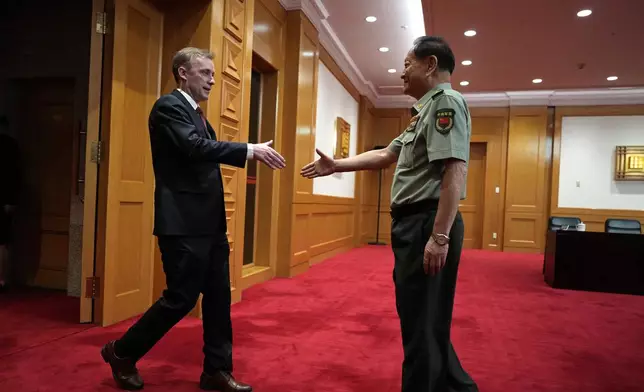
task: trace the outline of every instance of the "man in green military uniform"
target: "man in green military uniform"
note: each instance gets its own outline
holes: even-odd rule
[[[424,36],[417,39],[405,59],[403,75],[404,93],[418,99],[412,109],[413,118],[408,127],[386,149],[370,151],[345,159],[333,160],[317,149],[320,159],[303,167],[300,174],[308,179],[335,173],[385,168],[397,161],[391,192],[392,233],[391,240],[395,258],[394,277],[397,311],[400,318],[404,353],[402,384],[402,392],[445,392],[478,391],[476,384],[462,368],[450,340],[450,331],[457,275],[464,234],[464,224],[458,209],[459,201],[466,197],[466,179],[471,131],[471,119],[467,105],[461,94],[451,88],[450,79],[455,66],[455,58],[448,44],[439,37]]]

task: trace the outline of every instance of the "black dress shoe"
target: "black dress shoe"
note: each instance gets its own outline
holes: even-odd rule
[[[200,380],[200,389],[204,390],[224,392],[252,392],[252,387],[235,380],[229,372],[219,371],[212,375],[202,372]]]
[[[114,348],[114,341],[111,341],[102,348],[101,353],[103,360],[111,366],[113,377],[119,388],[126,390],[139,390],[143,388],[144,384],[142,379],[140,376],[133,360],[125,358],[120,358],[116,356]]]

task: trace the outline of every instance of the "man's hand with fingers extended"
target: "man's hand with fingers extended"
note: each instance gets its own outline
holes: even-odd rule
[[[253,159],[261,162],[265,164],[273,170],[278,169],[283,169],[285,166],[285,159],[276,151],[271,147],[273,140],[263,143],[258,144],[254,144],[252,147]]]
[[[316,153],[321,157],[315,161],[308,164],[302,168],[300,173],[303,177],[311,179],[319,177],[327,176],[334,173],[336,169],[336,165],[334,160],[323,153],[318,149],[316,149]]]

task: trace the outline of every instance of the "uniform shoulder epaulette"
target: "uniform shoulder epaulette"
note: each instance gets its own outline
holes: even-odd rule
[[[442,89],[438,90],[434,95],[433,94],[431,98],[434,99],[438,97],[444,93],[444,91],[445,90]]]

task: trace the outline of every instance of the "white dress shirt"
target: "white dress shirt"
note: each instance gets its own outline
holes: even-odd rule
[[[195,111],[199,106],[193,98],[188,94],[182,90],[177,88],[177,89],[186,99]],[[248,143],[247,146],[247,160],[249,160],[253,158],[253,144]]]

